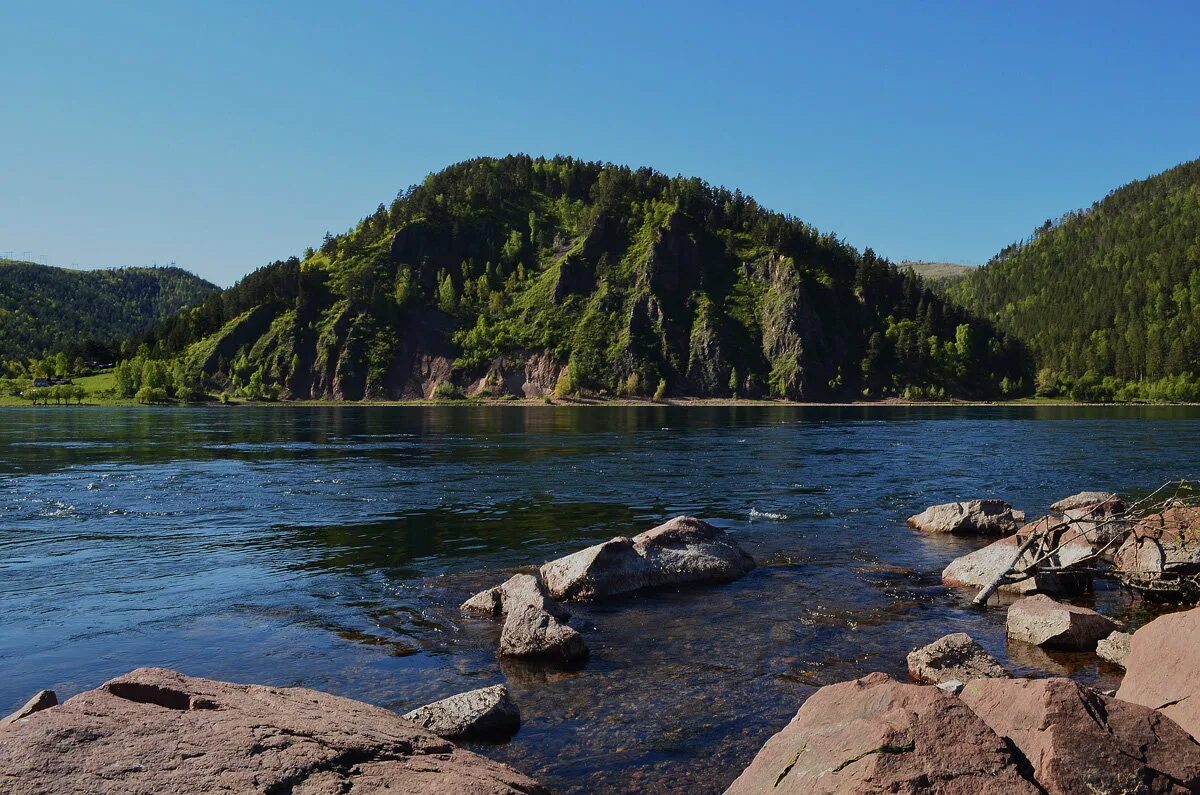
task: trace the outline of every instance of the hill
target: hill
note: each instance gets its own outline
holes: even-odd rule
[[[84,271],[40,265],[35,263],[0,259],[0,361],[63,352],[81,352],[87,341],[110,342],[142,333],[180,310],[199,304],[205,297],[216,292],[217,287],[179,268],[126,268]]]
[[[1039,388],[1043,393],[1070,392],[1081,398],[1138,397],[1177,399],[1200,399],[1194,376],[1200,372],[1200,159],[1119,188],[1090,207],[1042,224],[1030,238],[1005,248],[985,266],[947,288],[949,297],[1029,343],[1039,361]]]
[[[724,396],[773,396],[809,400],[901,394],[987,397],[1018,393],[1031,382],[1032,370],[1021,346],[934,295],[918,278],[794,219],[762,208],[751,198],[692,179],[561,157],[552,159],[513,156],[470,160],[430,176],[338,237],[328,235],[318,251],[264,267],[223,293],[157,327],[122,382],[126,391],[138,388],[140,370],[182,373],[192,389],[305,399],[418,398],[462,393],[537,396],[550,394]]]
[[[941,292],[950,284],[962,278],[978,266],[944,262],[916,261],[905,260],[896,265],[902,270],[911,270],[919,276],[933,289],[937,292]]]

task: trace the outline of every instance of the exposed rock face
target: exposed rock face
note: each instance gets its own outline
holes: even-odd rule
[[[541,568],[541,577],[551,595],[558,599],[591,600],[651,587],[702,582],[728,582],[739,578],[755,567],[754,560],[720,529],[693,517],[680,516],[631,538],[618,537],[545,564]]]
[[[1098,514],[1109,516],[1118,515],[1124,513],[1124,505],[1119,496],[1111,492],[1091,491],[1084,491],[1055,502],[1050,506],[1051,510],[1060,513],[1081,509],[1096,508]]]
[[[519,710],[504,685],[496,685],[454,695],[411,711],[403,716],[442,738],[447,739],[503,740],[515,733],[519,728],[521,722]]]
[[[1196,584],[1187,579],[1200,574],[1200,507],[1171,507],[1140,520],[1115,555],[1114,562],[1125,584],[1166,597],[1197,597],[1200,593]]]
[[[1032,795],[1040,790],[1020,774],[1011,748],[958,698],[934,687],[901,684],[878,672],[859,680],[822,687],[805,702],[791,722],[767,742],[727,791],[727,795],[773,793],[802,795],[861,793],[942,793],[946,795]]]
[[[1125,660],[1126,673],[1116,698],[1156,709],[1177,723],[1195,738],[1200,739],[1200,656],[1196,652],[1196,640],[1200,635],[1200,608],[1162,616],[1133,633],[1129,655]]]
[[[1098,656],[1116,665],[1124,667],[1130,652],[1132,635],[1124,632],[1113,632],[1107,637],[1097,643],[1096,652]]]
[[[548,596],[540,580],[530,574],[517,574],[501,585],[474,595],[461,606],[464,611],[481,613],[495,617],[503,615],[505,619],[501,633],[499,650],[501,655],[524,657],[544,657],[566,661],[582,660],[588,656],[588,648],[578,632],[566,624],[571,614],[560,604]]]
[[[1034,778],[1051,795],[1099,793],[1189,793],[1200,789],[1200,746],[1174,723],[1153,710],[1097,694],[1066,678],[1033,680],[980,679],[967,683],[959,697],[997,734],[1012,741],[1033,767]]]
[[[943,504],[933,506],[907,520],[908,525],[923,532],[980,535],[1003,535],[1015,532],[1019,529],[1025,517],[1022,512],[1013,510],[1009,503],[996,499],[978,499],[969,501]]]
[[[966,633],[954,633],[945,636],[926,646],[911,652],[907,657],[909,675],[916,682],[938,684],[957,680],[960,684],[976,678],[1003,678],[1009,676],[1002,666]]]
[[[66,792],[123,795],[182,795],[186,793],[327,793],[358,792],[507,794],[548,792],[534,781],[507,767],[461,749],[387,710],[312,690],[242,685],[191,677],[163,669],[138,669],[0,731],[0,769],[4,776],[4,790],[15,795],[55,795]]]
[[[1050,517],[1044,517],[1023,527],[1016,533],[952,561],[942,573],[942,583],[952,587],[981,588],[989,584],[1011,564],[1018,549],[1032,533],[1055,527],[1059,523]],[[1085,588],[1090,578],[1085,575],[1068,575],[1041,571],[1029,578],[1018,582],[1002,584],[999,591],[1022,594],[1043,593],[1073,593]],[[1052,533],[1051,549],[1061,547],[1045,561],[1046,565],[1067,569],[1093,554],[1094,547],[1077,529],[1069,527]],[[1033,548],[1023,553],[1017,566],[1028,566],[1043,557]]]
[[[57,696],[53,690],[41,690],[32,696],[22,707],[0,721],[0,729],[16,721],[29,716],[35,713],[57,705]]]
[[[1008,637],[1036,645],[1052,648],[1073,649],[1094,649],[1098,641],[1120,628],[1110,619],[1086,608],[1060,603],[1044,595],[1035,595],[1023,599],[1010,606],[1007,617],[1006,630]]]

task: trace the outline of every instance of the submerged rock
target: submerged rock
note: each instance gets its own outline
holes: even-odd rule
[[[1200,636],[1200,608],[1158,617],[1133,633],[1130,645],[1130,652],[1125,662],[1126,672],[1116,698],[1156,709],[1176,722],[1196,739],[1200,739],[1200,656],[1197,652],[1197,640]]]
[[[907,663],[910,677],[918,683],[940,684],[952,681],[962,683],[978,678],[1003,678],[1009,675],[1000,664],[966,633],[952,633],[908,654]]]
[[[1023,512],[1013,510],[1009,503],[998,499],[977,499],[969,501],[948,503],[933,506],[907,520],[909,526],[926,533],[943,534],[986,535],[1004,535],[1017,531],[1026,518]]]
[[[631,538],[619,537],[547,563],[541,567],[541,577],[550,594],[559,600],[592,600],[651,587],[704,582],[728,582],[739,578],[754,568],[755,561],[719,528],[691,516],[680,516]]]
[[[99,795],[182,795],[186,793],[242,793],[429,792],[498,795],[548,793],[538,783],[506,766],[464,750],[390,711],[313,690],[245,685],[191,677],[166,669],[142,668],[73,697],[56,708],[39,712],[0,731],[0,771],[4,771],[5,791],[17,795],[56,795],[67,791]]]
[[[1022,599],[1010,606],[1007,614],[1006,631],[1009,638],[1040,646],[1064,649],[1094,649],[1098,641],[1120,628],[1114,621],[1089,609],[1057,602],[1046,595],[1036,595]]]
[[[0,729],[19,720],[58,704],[56,693],[52,690],[41,690],[32,696],[22,707],[6,717],[0,720]]]
[[[501,740],[508,738],[519,729],[521,722],[519,710],[504,685],[496,685],[453,695],[411,711],[402,716],[444,739]]]
[[[1118,631],[1111,634],[1097,643],[1096,652],[1098,656],[1116,665],[1124,667],[1126,659],[1130,654],[1132,636],[1128,633]]]
[[[500,638],[499,653],[505,656],[551,658],[566,662],[582,660],[588,656],[588,649],[581,635],[566,623],[570,617],[570,612],[549,596],[538,577],[527,574],[517,574],[501,585],[475,595],[462,604],[462,610],[496,617],[505,616]]]
[[[1151,709],[1098,694],[1067,678],[1032,680],[976,680],[966,684],[959,698],[997,734],[1011,741],[1031,764],[1034,779],[1051,795],[1074,793],[1195,793],[1200,787],[1200,746],[1179,726]]]
[[[955,696],[933,687],[898,683],[880,672],[861,679],[822,687],[805,702],[790,723],[771,738],[729,788],[726,795],[767,793],[815,795],[882,793],[958,793],[962,795],[1032,795],[1041,791],[1021,774],[1011,747]]]

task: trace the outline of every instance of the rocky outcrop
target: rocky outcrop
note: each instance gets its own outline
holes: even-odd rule
[[[543,657],[567,662],[582,660],[588,656],[587,646],[578,632],[567,624],[571,613],[549,596],[538,577],[526,574],[517,574],[501,585],[474,595],[461,606],[464,611],[505,618],[500,638],[499,653],[504,656],[523,657]]]
[[[1009,503],[996,499],[977,499],[971,501],[948,503],[933,506],[907,520],[908,526],[926,533],[941,534],[988,535],[1004,535],[1018,531],[1026,517],[1022,512],[1013,510]]]
[[[822,687],[806,701],[789,724],[769,740],[729,788],[726,795],[769,793],[804,795],[871,793],[943,793],[949,795],[1032,795],[1040,790],[1019,772],[1018,759],[1007,744],[958,698],[933,687],[899,683],[878,672],[858,680]]]
[[[1186,793],[1200,791],[1200,746],[1176,724],[1149,708],[1102,696],[1067,678],[1033,680],[978,679],[967,684],[960,694],[960,699],[998,735],[1012,742],[1029,762],[1036,782],[1050,795],[1105,793]]]
[[[1082,509],[1094,509],[1094,513],[1101,513],[1108,516],[1119,515],[1124,512],[1124,505],[1119,496],[1111,492],[1091,491],[1083,491],[1055,502],[1050,507],[1053,512],[1060,513]]]
[[[1170,507],[1139,520],[1114,556],[1114,563],[1120,577],[1126,585],[1148,594],[1170,599],[1182,598],[1193,599],[1200,598],[1200,584],[1195,579],[1200,576],[1200,507]]]
[[[415,722],[423,728],[445,739],[451,739],[498,741],[508,738],[519,729],[521,722],[519,709],[511,698],[508,688],[502,684],[453,695],[406,713],[403,717]]]
[[[1097,643],[1096,650],[1097,656],[1123,668],[1126,660],[1130,653],[1132,636],[1128,633],[1118,631],[1111,634]]]
[[[41,690],[35,694],[20,708],[0,721],[0,729],[17,721],[58,704],[56,693],[52,690]]]
[[[1051,531],[1048,548],[1054,550],[1042,563],[1047,566],[1066,570],[1092,555],[1095,547],[1071,526],[1057,531],[1058,522],[1050,517],[1044,517],[1023,527],[1016,533],[954,560],[942,571],[942,583],[952,587],[981,588],[987,586],[1008,569],[1019,549],[1032,532]],[[1026,595],[1034,593],[1075,593],[1086,587],[1091,578],[1086,575],[1058,573],[1040,570],[1036,574],[1026,579],[1001,585],[999,591]],[[1030,566],[1045,555],[1035,547],[1023,551],[1016,568]]]
[[[955,681],[962,683],[978,678],[1001,678],[1009,676],[1000,664],[966,633],[952,633],[908,654],[907,661],[909,676],[918,683],[940,684]]]
[[[1120,628],[1110,619],[1086,608],[1060,603],[1044,595],[1035,595],[1020,600],[1009,607],[1006,625],[1006,633],[1009,638],[1048,648],[1073,649],[1094,649],[1098,641]]]
[[[680,516],[631,538],[618,537],[545,564],[540,568],[541,578],[550,594],[559,600],[592,600],[652,587],[704,582],[728,582],[739,578],[755,567],[755,561],[720,529],[693,517]]]
[[[1156,618],[1133,633],[1129,654],[1125,662],[1126,672],[1116,698],[1156,709],[1177,723],[1195,738],[1200,739],[1200,656],[1196,652],[1196,640],[1200,635],[1200,608]]]
[[[169,669],[139,669],[0,730],[0,762],[5,792],[15,795],[55,795],[66,792],[123,795],[182,795],[186,793],[241,793],[430,792],[499,795],[548,792],[536,782],[506,766],[461,749],[390,711],[309,689],[243,685],[185,676]]]

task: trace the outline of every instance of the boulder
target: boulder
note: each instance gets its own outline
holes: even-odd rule
[[[1024,521],[1025,515],[1019,511],[1014,511],[1009,503],[996,499],[978,499],[970,501],[949,503],[933,506],[907,520],[909,526],[926,533],[942,534],[987,535],[1005,535],[1017,531]]]
[[[21,708],[4,718],[0,720],[0,729],[19,720],[58,704],[56,693],[52,690],[41,690],[32,696]]]
[[[1130,652],[1130,645],[1132,636],[1128,633],[1118,631],[1111,634],[1097,643],[1096,652],[1098,656],[1116,665],[1123,667]]]
[[[548,792],[534,781],[508,767],[462,749],[390,711],[313,690],[236,684],[186,676],[169,670],[144,667],[20,721],[0,732],[0,767],[5,782],[4,791],[13,795],[48,795],[69,792],[97,795],[182,795],[186,793],[245,793],[424,792],[508,794]]]
[[[1200,656],[1196,652],[1196,640],[1200,635],[1200,608],[1158,617],[1133,633],[1129,654],[1125,662],[1126,672],[1116,698],[1156,709],[1172,719],[1195,738],[1200,739]]]
[[[933,687],[899,683],[878,672],[861,679],[822,687],[805,702],[790,723],[768,741],[727,791],[727,795],[770,793],[805,795],[900,792],[905,793],[935,792],[950,795],[1032,795],[1040,790],[1021,773],[1011,748],[957,697]]]
[[[918,683],[939,684],[956,680],[961,683],[977,678],[1001,678],[1009,676],[1000,664],[966,633],[952,633],[908,654],[907,661],[909,676]]]
[[[1119,496],[1111,492],[1093,491],[1084,491],[1062,499],[1052,504],[1049,509],[1057,513],[1064,513],[1081,509],[1092,509],[1097,515],[1112,516],[1123,514],[1125,507]]]
[[[527,574],[517,574],[501,585],[475,595],[462,604],[462,610],[470,612],[477,612],[495,617],[503,615],[504,621],[500,638],[499,653],[504,656],[529,657],[542,657],[567,662],[580,661],[588,656],[588,649],[581,635],[566,623],[571,615],[563,606],[549,596],[538,577]]]
[[[719,528],[691,516],[680,516],[631,538],[619,537],[547,563],[541,567],[541,577],[550,594],[557,599],[576,600],[591,600],[653,587],[706,582],[729,582],[739,578],[754,568],[755,561]]]
[[[508,738],[519,729],[521,721],[518,707],[511,698],[507,687],[502,684],[453,695],[406,713],[403,717],[413,721],[429,731],[445,739],[462,739],[496,741]]]
[[[1065,569],[1077,564],[1093,554],[1094,547],[1080,532],[1070,527],[1058,528],[1059,522],[1050,517],[1042,517],[1036,521],[1025,525],[1016,533],[955,559],[942,571],[942,583],[952,587],[982,588],[989,584],[1010,566],[1018,549],[1028,538],[1031,533],[1045,531],[1050,533],[1050,548],[1058,550],[1044,561],[1045,565]],[[999,591],[1026,595],[1036,593],[1075,593],[1085,589],[1091,578],[1085,574],[1068,574],[1040,571],[1027,579],[1001,585]],[[1043,557],[1034,547],[1022,554],[1017,566],[1028,566]]]
[[[1044,647],[1064,649],[1094,649],[1098,641],[1120,628],[1114,621],[1089,609],[1057,602],[1044,594],[1023,598],[1010,606],[1007,614],[1006,633],[1009,638]]]
[[[1114,556],[1114,564],[1124,584],[1142,591],[1167,598],[1183,598],[1194,599],[1200,596],[1200,588],[1195,579],[1200,573],[1200,508],[1179,506],[1168,508],[1139,520]]]
[[[1028,680],[979,679],[968,683],[958,697],[998,735],[1011,741],[1031,764],[1034,778],[1049,795],[1104,793],[1190,793],[1200,788],[1200,746],[1178,726],[1152,709],[1102,696],[1067,678]]]

